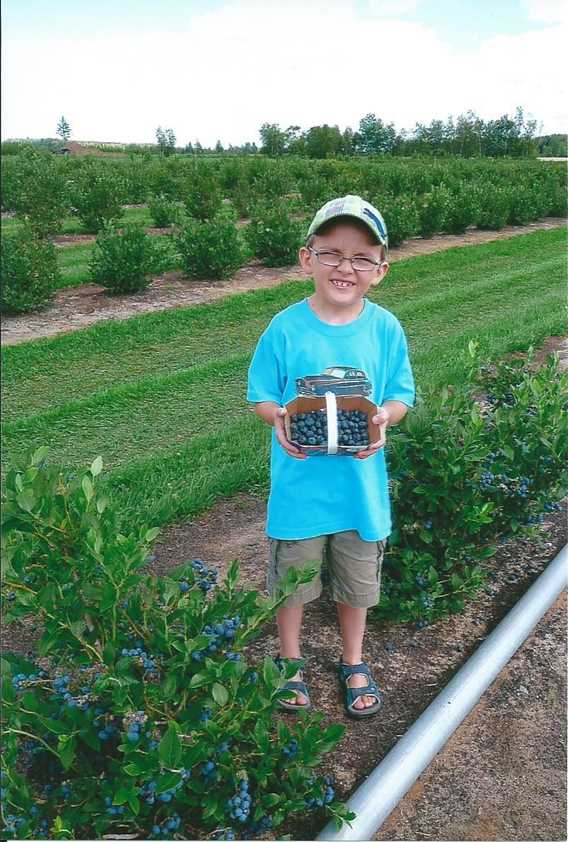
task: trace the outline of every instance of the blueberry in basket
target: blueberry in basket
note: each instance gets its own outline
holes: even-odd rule
[[[290,419],[291,427],[291,439],[298,444],[311,446],[326,445],[328,432],[326,410],[323,409],[294,415]],[[369,444],[367,418],[366,414],[358,410],[338,410],[338,445],[343,446],[356,446],[360,447]]]

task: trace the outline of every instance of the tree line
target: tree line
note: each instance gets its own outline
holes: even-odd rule
[[[397,156],[430,155],[438,156],[451,155],[463,156],[524,157],[538,154],[537,120],[526,120],[522,108],[518,107],[513,117],[506,114],[496,119],[485,121],[470,110],[454,119],[450,117],[446,120],[434,119],[428,124],[416,123],[414,129],[397,131],[393,123],[386,123],[374,113],[367,114],[360,120],[357,132],[348,127],[342,132],[337,125],[331,126],[326,124],[303,131],[297,125],[282,130],[278,124],[265,123],[260,127],[261,151],[270,156],[290,154],[318,158],[342,155],[392,155]]]
[[[470,110],[454,119],[451,115],[447,120],[435,119],[428,124],[416,123],[414,129],[398,131],[392,122],[387,123],[374,113],[370,113],[361,118],[357,131],[349,127],[343,131],[336,125],[323,124],[304,130],[296,124],[283,129],[278,123],[263,123],[259,129],[260,147],[254,141],[225,147],[219,139],[213,147],[204,146],[197,140],[187,143],[184,147],[176,146],[176,136],[172,128],[157,127],[155,150],[166,156],[176,153],[195,155],[254,155],[260,153],[270,157],[297,156],[318,159],[347,156],[385,155],[404,157],[412,156],[511,157],[515,158],[540,156],[568,157],[568,138],[566,134],[536,135],[537,120],[526,119],[522,107],[517,107],[514,116],[505,114],[495,119],[486,121]],[[57,133],[63,143],[67,142],[71,134],[70,125],[62,115],[57,127]],[[146,144],[128,144],[123,147],[128,152],[151,153],[152,147]],[[51,138],[30,143],[53,148],[57,144]],[[9,148],[10,141],[2,144],[3,155],[18,150]]]

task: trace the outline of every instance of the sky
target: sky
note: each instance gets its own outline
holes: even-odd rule
[[[60,116],[65,115],[75,140],[154,144],[156,127],[173,128],[179,146],[198,140],[205,146],[259,142],[259,127],[265,122],[305,129],[326,123],[356,130],[362,117],[371,112],[399,130],[473,110],[486,121],[522,108],[527,118],[538,120],[538,134],[568,132],[568,100],[564,57],[568,40],[568,3],[563,0],[159,0],[2,0],[2,138],[54,137]]]

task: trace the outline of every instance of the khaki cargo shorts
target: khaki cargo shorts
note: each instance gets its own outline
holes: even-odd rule
[[[311,582],[299,586],[295,593],[284,602],[282,606],[289,607],[302,605],[319,598],[323,589],[321,572],[324,561],[328,570],[332,597],[334,601],[344,603],[352,607],[370,608],[379,602],[382,564],[386,540],[374,541],[363,541],[355,529],[343,532],[306,539],[290,541],[269,538],[269,564],[267,580],[268,589],[271,596],[275,595],[279,583],[290,567],[317,566],[318,572]]]

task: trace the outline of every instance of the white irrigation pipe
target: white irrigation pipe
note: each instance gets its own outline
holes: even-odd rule
[[[338,831],[331,821],[318,836],[316,840],[370,840],[408,790],[472,709],[478,700],[557,598],[568,582],[568,545],[566,545],[516,604],[401,739],[373,771],[347,802],[348,807],[357,814],[350,827],[346,824]]]

